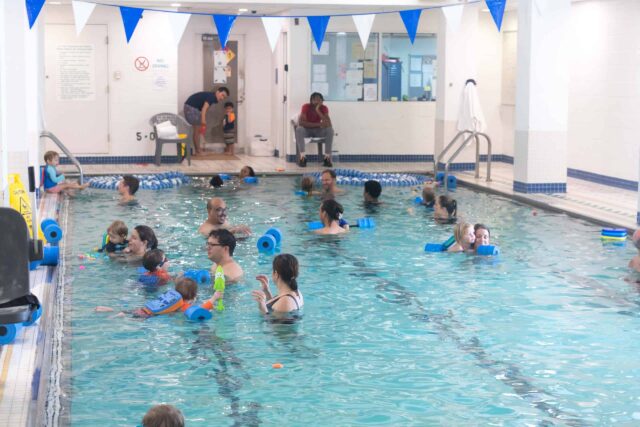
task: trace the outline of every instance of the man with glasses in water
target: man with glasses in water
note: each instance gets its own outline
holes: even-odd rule
[[[208,217],[199,228],[198,232],[204,236],[209,236],[212,230],[226,229],[239,238],[245,238],[251,235],[251,229],[246,225],[231,226],[227,221],[227,206],[223,199],[219,198],[213,198],[208,201],[207,206]]]
[[[236,240],[232,233],[225,229],[218,229],[210,232],[206,244],[207,256],[213,263],[211,270],[211,276],[214,277],[218,266],[222,267],[225,277],[225,281],[227,284],[239,282],[243,275],[243,270],[232,258],[236,245]]]

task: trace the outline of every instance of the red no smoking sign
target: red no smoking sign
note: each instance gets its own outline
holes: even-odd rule
[[[136,58],[134,62],[134,64],[135,68],[139,71],[145,71],[148,69],[149,65],[149,60],[145,57],[141,56],[137,58]]]

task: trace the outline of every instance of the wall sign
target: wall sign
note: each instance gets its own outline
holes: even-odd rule
[[[56,46],[56,93],[58,101],[94,101],[96,92],[95,85],[95,65],[94,61],[95,49],[93,44],[62,44]]]
[[[134,62],[134,64],[135,68],[139,71],[146,71],[149,67],[149,59],[143,56],[139,56],[141,57],[136,58]]]

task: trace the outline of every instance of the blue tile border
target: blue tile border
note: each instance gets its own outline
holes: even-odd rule
[[[634,181],[617,178],[580,170],[576,169],[568,168],[566,173],[570,177],[580,179],[597,183],[610,186],[634,191],[638,191],[638,182]]]
[[[638,225],[639,224],[640,226],[640,212],[637,212],[637,217],[636,221]]]
[[[401,155],[403,154],[395,155],[358,154],[338,154],[338,161],[341,162],[418,162],[433,162],[434,158],[433,155]],[[307,154],[306,157],[309,162],[318,162],[319,160],[317,154]],[[295,163],[297,159],[296,155],[291,155],[291,154],[286,157],[287,162],[291,163]]]
[[[82,164],[125,164],[148,163],[155,163],[155,156],[80,156],[76,159]],[[179,160],[177,156],[162,156],[161,159],[162,163],[179,163]],[[72,163],[68,157],[60,157],[60,164],[67,165]]]
[[[566,193],[566,183],[525,183],[517,181],[513,181],[513,189],[515,192],[526,193]]]

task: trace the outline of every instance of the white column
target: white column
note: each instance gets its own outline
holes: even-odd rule
[[[41,128],[41,106],[43,90],[42,78],[43,74],[43,43],[42,34],[45,6],[33,28],[29,29],[24,1],[6,1],[0,3],[2,10],[0,25],[3,40],[0,51],[0,112],[2,127],[0,135],[0,146],[5,163],[0,162],[3,190],[5,189],[7,175],[11,173],[19,173],[24,184],[28,186],[27,167],[33,166],[37,167],[40,163],[39,135]],[[8,196],[3,199],[8,202]]]
[[[6,48],[5,26],[6,18],[5,16],[6,2],[0,2],[0,191],[2,195],[2,199],[1,206],[9,206],[8,179],[8,143],[6,133],[6,68]]]
[[[440,30],[438,34],[438,43],[436,107],[435,140],[434,154],[436,158],[443,149],[453,138],[458,133],[456,128],[460,99],[465,83],[469,79],[477,79],[477,51],[475,43],[478,38],[478,16],[479,6],[475,4],[465,5],[461,24],[455,32],[448,28],[445,17],[440,13]],[[454,163],[475,162],[475,149],[471,146],[453,161]],[[450,155],[454,151],[449,151]]]
[[[514,150],[514,190],[520,192],[566,192],[567,162],[567,123],[568,119],[569,67],[568,34],[570,26],[571,0],[561,0],[545,1],[545,7],[538,7],[535,0],[525,0],[518,3],[518,42],[515,145]]]

